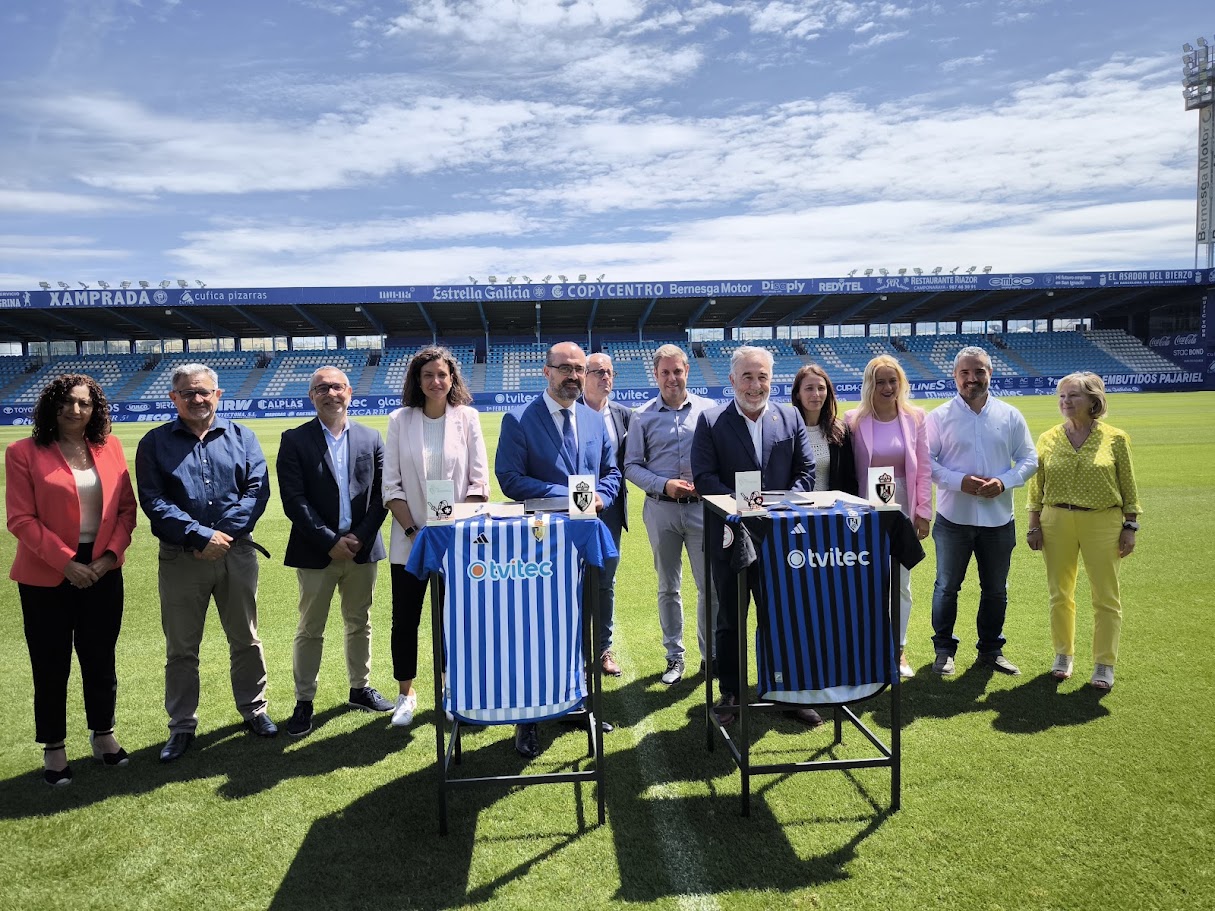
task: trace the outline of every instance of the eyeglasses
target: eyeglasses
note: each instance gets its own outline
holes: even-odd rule
[[[340,393],[347,389],[347,384],[339,382],[333,383],[320,383],[312,387],[312,392],[322,394],[328,394],[329,392]]]
[[[559,372],[562,376],[569,377],[575,375],[584,375],[588,372],[584,365],[564,364],[559,365],[548,365],[553,369]]]
[[[216,390],[212,389],[188,389],[184,390],[173,390],[173,394],[184,399],[192,399],[196,398],[205,399],[211,397]]]
[[[588,375],[595,376],[602,379],[614,377],[615,374],[613,370],[605,368],[598,369],[587,370]]]

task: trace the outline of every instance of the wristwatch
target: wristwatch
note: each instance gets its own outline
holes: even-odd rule
[[[1122,523],[1122,529],[1137,532],[1140,528],[1138,521],[1127,520]]]
[[[403,529],[403,533],[407,538],[411,538],[418,530],[416,525],[411,525],[410,527]]]

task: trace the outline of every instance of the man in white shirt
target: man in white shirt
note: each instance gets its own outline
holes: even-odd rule
[[[1024,485],[1037,469],[1038,459],[1026,421],[1018,410],[988,394],[992,369],[990,357],[981,347],[964,347],[955,357],[953,374],[958,395],[929,414],[926,423],[933,482],[937,485],[937,517],[932,533],[936,547],[937,569],[932,605],[933,641],[936,654],[933,669],[940,674],[953,674],[958,638],[954,635],[958,595],[973,554],[978,569],[980,596],[976,621],[978,661],[1004,674],[1019,675],[1019,669],[1003,656],[1003,628],[1007,604],[1007,582],[1015,536],[1012,488]]]

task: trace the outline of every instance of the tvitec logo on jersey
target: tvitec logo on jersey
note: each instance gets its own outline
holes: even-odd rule
[[[791,550],[787,556],[787,564],[794,569],[800,569],[808,565],[811,568],[856,566],[854,565],[868,566],[871,562],[871,555],[869,550],[855,551],[845,551],[838,547],[819,552],[808,550]]]
[[[528,562],[521,559],[505,562],[476,560],[470,563],[467,569],[467,576],[474,581],[488,581],[519,580],[551,577],[553,573],[553,561]]]

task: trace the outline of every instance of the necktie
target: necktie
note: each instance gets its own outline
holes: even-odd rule
[[[570,409],[562,409],[563,420],[562,435],[562,451],[566,456],[573,473],[577,473],[578,467],[578,458]]]

